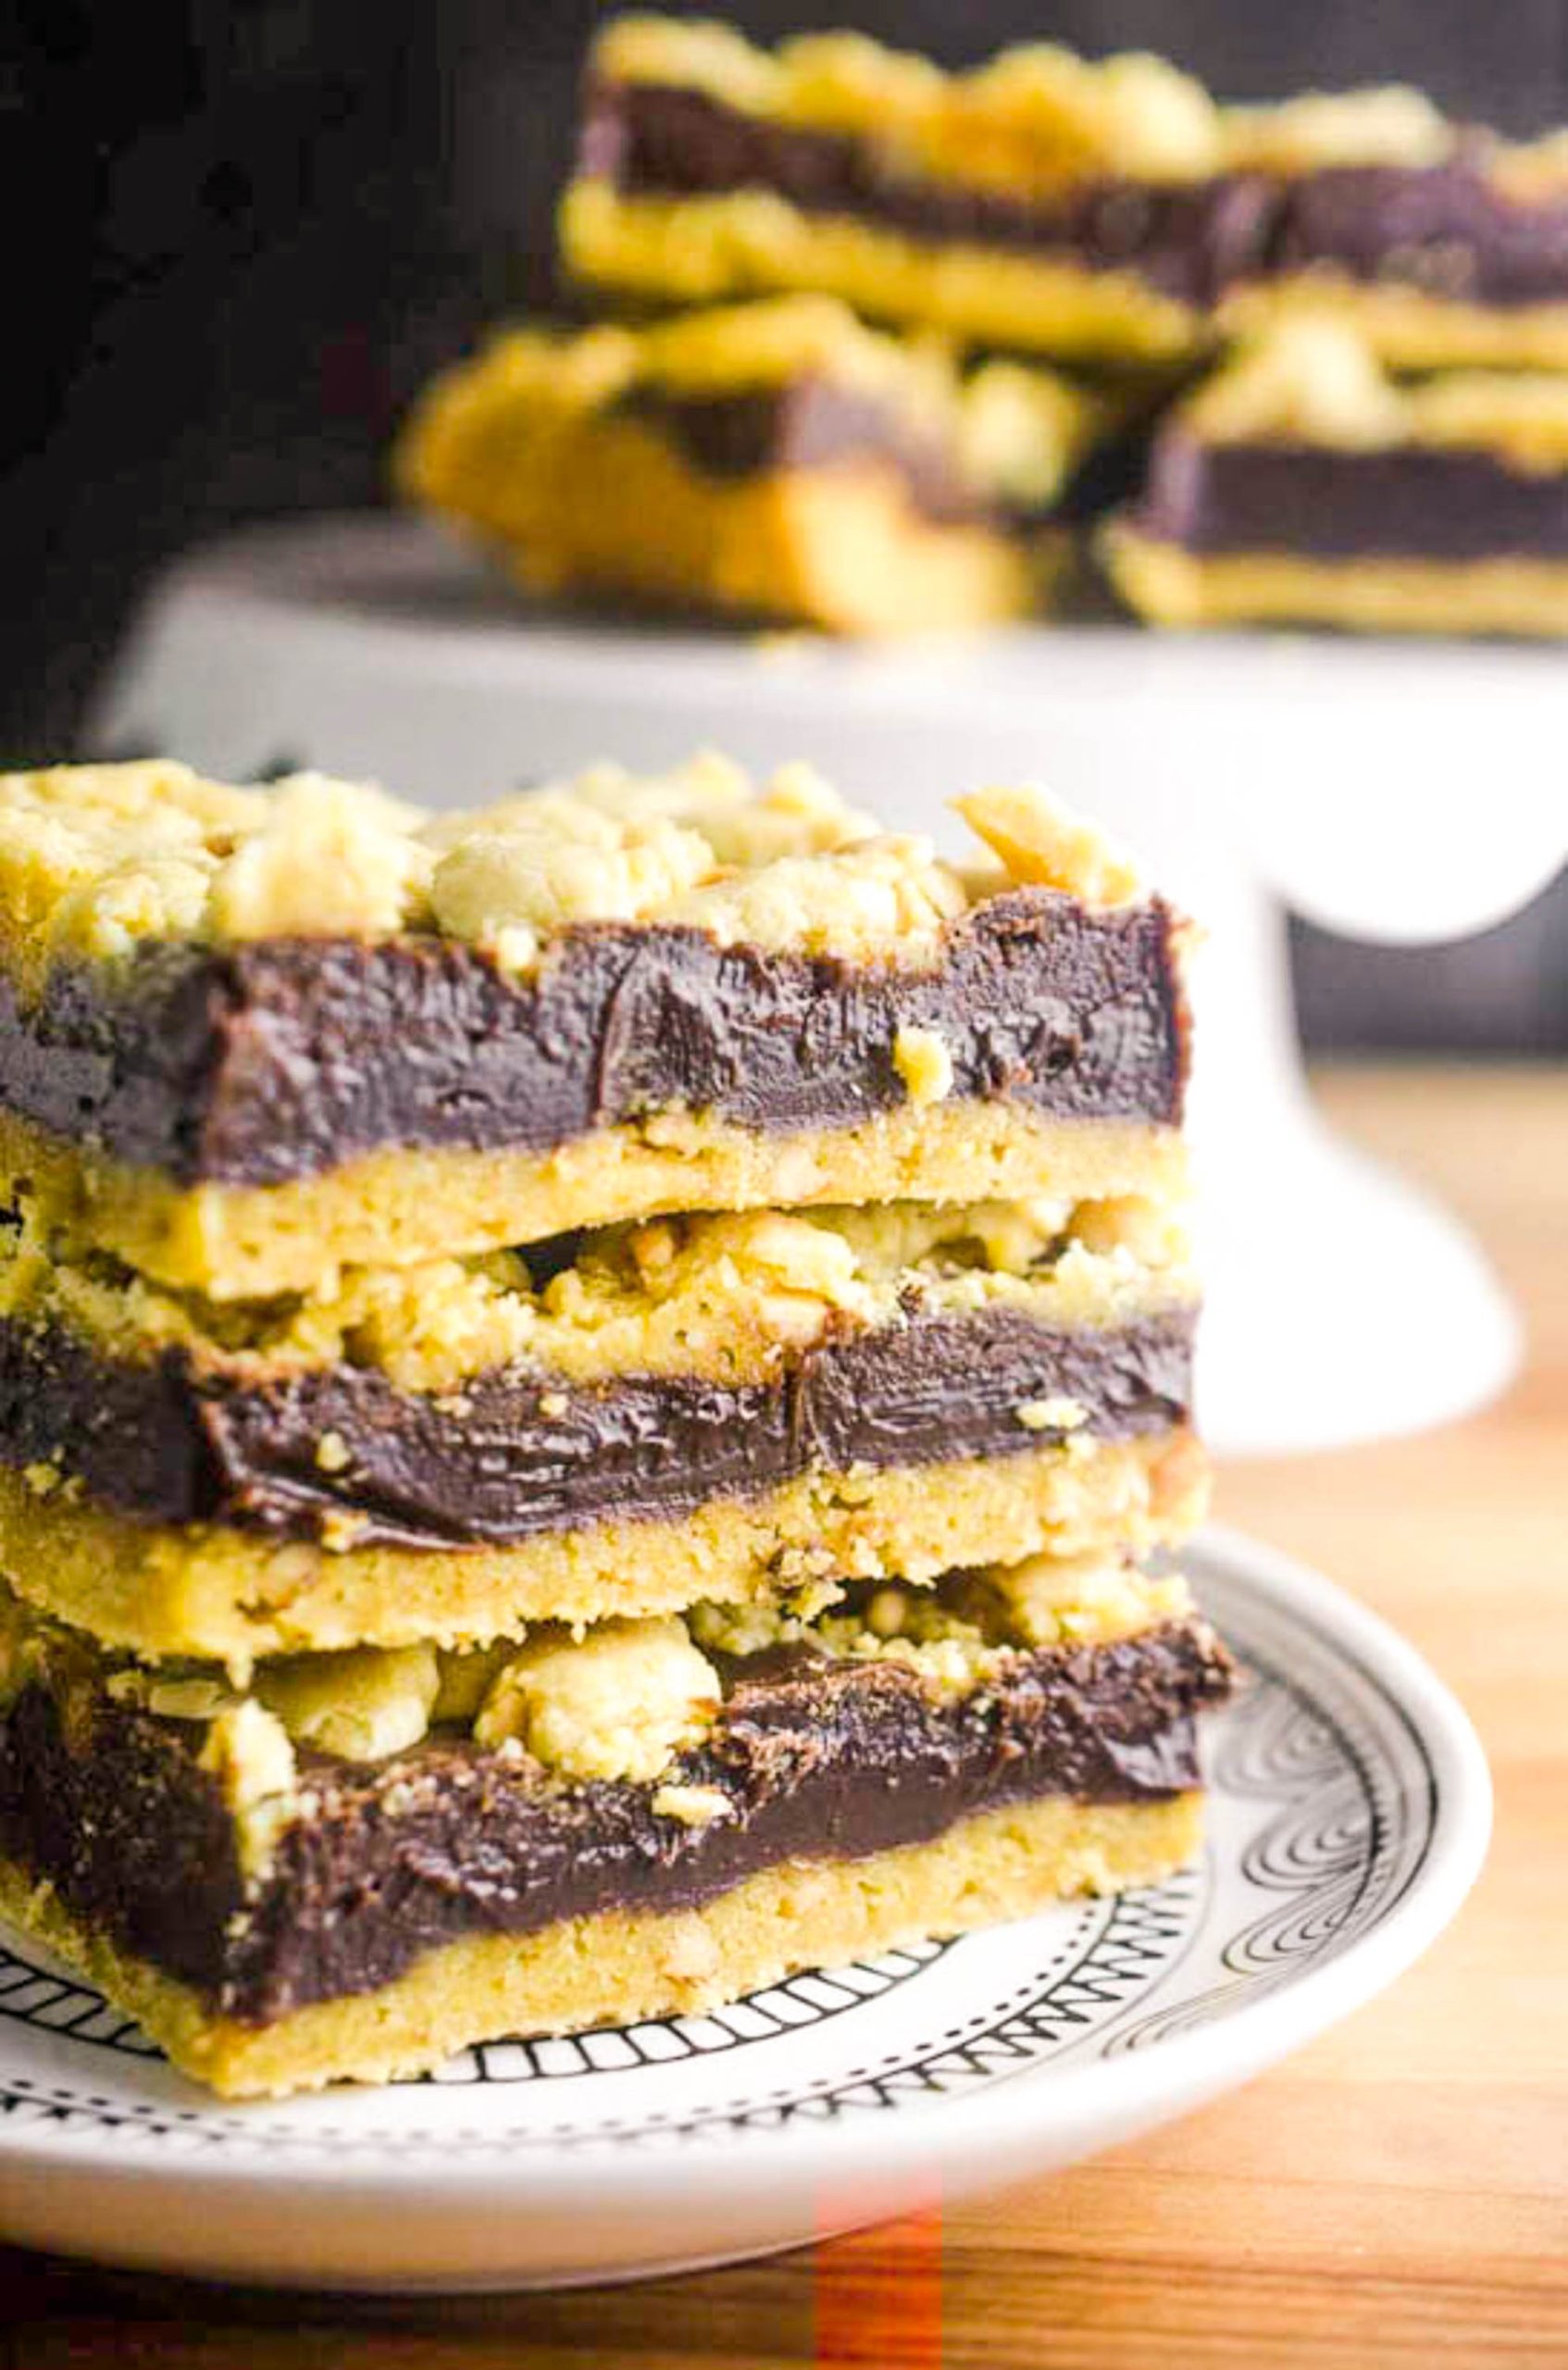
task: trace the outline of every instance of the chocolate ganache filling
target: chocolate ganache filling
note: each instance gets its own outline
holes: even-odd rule
[[[915,178],[877,153],[874,139],[772,121],[683,86],[600,81],[590,87],[578,168],[582,177],[606,180],[629,196],[707,197],[755,187],[778,193],[807,215],[865,219],[920,240],[1064,256],[1091,271],[1128,270],[1166,296],[1198,306],[1210,306],[1223,287],[1252,268],[1263,250],[1276,201],[1267,180],[1251,172],[1196,181],[1160,182],[1109,177],[1046,197],[1015,197],[992,190]]]
[[[1383,166],[1346,166],[1321,169],[1288,184],[1264,276],[1285,276],[1328,265],[1361,281],[1408,284],[1433,297],[1506,309],[1568,301],[1568,193],[1526,200],[1512,196],[1489,178],[1478,155],[1462,150],[1448,162],[1420,169]]]
[[[1070,1401],[1087,1436],[1120,1441],[1167,1430],[1187,1418],[1194,1316],[1180,1310],[1101,1328],[1054,1328],[1013,1307],[960,1316],[933,1316],[825,1341],[791,1355],[778,1376],[740,1384],[674,1375],[633,1376],[565,1387],[546,1375],[504,1368],[466,1382],[459,1414],[449,1398],[399,1391],[378,1370],[339,1365],[254,1384],[196,1371],[185,1353],[170,1350],[150,1364],[106,1362],[65,1329],[0,1322],[0,1454],[19,1467],[58,1454],[96,1502],[164,1524],[218,1521],[274,1536],[315,1538],[332,1517],[353,1516],[355,1542],[454,1548],[505,1544],[599,1521],[677,1520],[713,1498],[755,1499],[813,1469],[832,1473],[1019,1454],[1061,1441],[1064,1425],[1027,1428],[1018,1408]],[[342,1445],[339,1470],[323,1471],[317,1453],[326,1434]]]
[[[907,1101],[892,1054],[898,1029],[917,1025],[940,1034],[952,1058],[953,1098],[1009,1100],[1050,1118],[1179,1123],[1186,1066],[1186,1017],[1175,960],[1173,915],[1162,901],[1095,912],[1052,892],[1027,888],[993,897],[948,928],[931,968],[724,946],[696,928],[603,923],[569,928],[529,978],[510,977],[476,947],[442,940],[262,941],[223,951],[152,948],[111,981],[87,969],[58,969],[31,1005],[0,981],[0,1098],[50,1132],[187,1183],[267,1185],[312,1176],[385,1146],[546,1152],[597,1129],[684,1108],[767,1134],[854,1127]]]
[[[1282,552],[1325,559],[1406,555],[1458,564],[1510,554],[1568,560],[1568,476],[1512,469],[1501,457],[1479,448],[1400,446],[1379,450],[1332,449],[1288,440],[1213,443],[1169,431],[1156,444],[1144,493],[1131,515],[1138,532],[1201,554]]]
[[[808,1647],[724,1665],[727,1701],[710,1739],[672,1768],[673,1781],[723,1790],[732,1814],[694,1827],[653,1813],[653,1788],[609,1780],[559,1787],[535,1768],[440,1737],[374,1769],[302,1750],[298,1773],[311,1806],[280,1833],[259,1895],[245,1902],[230,1819],[216,1779],[198,1768],[190,1726],[99,1698],[85,1739],[43,1685],[28,1685],[0,1724],[0,1852],[54,1886],[68,1910],[235,2017],[260,2027],[315,2002],[371,1991],[396,1979],[429,1952],[470,1935],[536,1932],[558,1920],[622,1912],[659,1915],[697,1907],[784,1859],[852,1860],[938,1838],[969,1815],[1058,1795],[1092,1803],[1157,1802],[1199,1783],[1195,1715],[1229,1690],[1229,1660],[1201,1625],[1169,1623],[1108,1646],[1018,1652],[969,1696],[937,1698],[902,1665],[828,1661]]]

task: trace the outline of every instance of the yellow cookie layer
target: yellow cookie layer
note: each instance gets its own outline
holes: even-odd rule
[[[1181,357],[1201,347],[1209,334],[1200,312],[1156,292],[1132,271],[1089,270],[1058,255],[1035,256],[973,244],[926,242],[857,219],[808,216],[770,192],[748,189],[717,196],[685,198],[621,195],[606,182],[584,180],[568,189],[560,214],[560,234],[567,265],[579,278],[607,287],[694,304],[764,291],[817,289],[830,293],[875,318],[932,328],[978,344],[1011,350],[1139,362]]]
[[[148,1526],[86,1504],[63,1487],[40,1497],[23,1475],[0,1468],[0,1565],[20,1599],[101,1641],[150,1659],[193,1657],[223,1663],[243,1678],[260,1656],[363,1644],[457,1646],[488,1640],[545,1619],[578,1623],[679,1612],[699,1601],[765,1602],[815,1579],[900,1578],[924,1583],[958,1567],[1176,1543],[1202,1518],[1207,1500],[1207,1460],[1188,1430],[1122,1442],[1075,1440],[1003,1458],[847,1475],[811,1474],[749,1502],[716,1498],[678,1523],[604,1523],[511,1546],[457,1551],[281,1544],[235,1529]]]
[[[1176,1129],[1137,1122],[1055,1121],[1006,1103],[957,1101],[902,1107],[852,1129],[799,1135],[760,1133],[712,1117],[679,1113],[603,1129],[548,1153],[414,1149],[381,1152],[310,1179],[268,1187],[179,1184],[64,1143],[14,1116],[0,1112],[0,1187],[12,1201],[25,1181],[45,1225],[61,1225],[75,1241],[100,1247],[160,1282],[225,1300],[335,1290],[342,1269],[459,1256],[673,1210],[730,1210],[904,1201],[1186,1199],[1186,1151]]]
[[[935,524],[917,510],[896,463],[865,460],[727,481],[695,471],[656,433],[634,420],[599,417],[560,441],[552,468],[488,484],[477,476],[429,480],[429,502],[502,543],[520,582],[537,592],[598,590],[685,608],[716,608],[763,622],[802,623],[845,634],[880,635],[973,627],[1016,618],[1042,603],[1067,556],[1065,541],[1042,542],[1038,552],[984,524]]]
[[[1319,624],[1359,630],[1447,634],[1493,633],[1553,638],[1568,634],[1568,565],[1514,557],[1451,565],[1400,556],[1320,562],[1280,552],[1195,555],[1176,544],[1148,539],[1119,524],[1105,531],[1101,546],[1105,564],[1118,592],[1150,623],[1186,629],[1250,623]]]

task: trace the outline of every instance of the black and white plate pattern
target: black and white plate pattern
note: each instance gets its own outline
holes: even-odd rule
[[[216,2104],[171,2071],[139,2032],[54,1961],[0,1928],[0,2227],[18,2237],[125,2260],[236,2276],[404,2288],[622,2276],[788,2244],[928,2197],[1071,2162],[1244,2078],[1392,1979],[1447,1922],[1480,1865],[1490,1808],[1485,1763],[1462,1712],[1409,1648],[1334,1589],[1250,1541],[1213,1532],[1187,1559],[1207,1608],[1244,1665],[1244,1688],[1211,1734],[1211,1829],[1202,1864],[1157,1889],[1061,1909],[1020,1927],[796,1978],[711,2014],[470,2051],[426,2080],[280,2104]]]

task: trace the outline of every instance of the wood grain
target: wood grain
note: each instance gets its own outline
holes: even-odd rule
[[[771,2370],[803,2362],[984,2370],[1187,2370],[1187,2365],[1540,2365],[1568,2364],[1568,1079],[1562,1072],[1372,1071],[1333,1074],[1324,1092],[1347,1129],[1429,1179],[1470,1214],[1529,1315],[1530,1364],[1506,1403],[1470,1423],[1417,1440],[1308,1460],[1237,1466],[1222,1477],[1226,1517],[1326,1568],[1400,1626],[1458,1690],[1482,1730],[1497,1778],[1499,1827],[1489,1866],[1456,1927],[1396,1990],[1251,2089],[1152,2138],[1051,2181],[790,2258],[636,2289],[405,2307],[244,2295],[125,2278],[0,2252],[1,2359],[19,2370],[108,2362],[257,2370],[535,2370],[588,2360],[603,2370]]]

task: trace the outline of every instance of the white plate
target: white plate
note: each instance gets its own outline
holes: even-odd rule
[[[140,2265],[232,2278],[404,2291],[629,2278],[782,2248],[923,2202],[1054,2169],[1153,2126],[1251,2077],[1382,1989],[1410,1965],[1451,1917],[1481,1866],[1491,1816],[1487,1768],[1466,1716],[1411,1648],[1328,1582],[1251,1541],[1214,1532],[1188,1559],[1207,1606],[1247,1667],[1249,1683],[1212,1734],[1213,1814],[1204,1864],[1157,1890],[1062,1909],[1013,1928],[790,1982],[713,2016],[468,2052],[433,2079],[280,2105],[220,2106],[172,2073],[138,2033],[30,1945],[0,1946],[0,2229],[13,2239]]]

